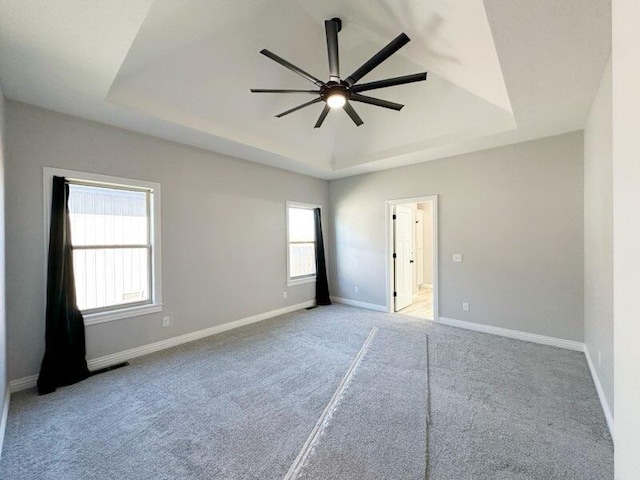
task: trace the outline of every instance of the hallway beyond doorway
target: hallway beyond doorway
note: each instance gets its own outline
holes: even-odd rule
[[[438,321],[438,195],[386,200],[388,224],[387,244],[389,253],[387,265],[389,297],[387,305],[389,313],[399,313],[416,318]]]
[[[418,293],[414,295],[412,304],[395,313],[426,319],[429,320],[433,320],[433,287],[429,284],[424,284],[419,287]]]

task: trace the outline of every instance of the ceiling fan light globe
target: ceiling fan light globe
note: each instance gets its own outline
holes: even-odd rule
[[[346,103],[346,98],[343,94],[336,93],[329,96],[326,101],[328,106],[333,109],[342,108]]]

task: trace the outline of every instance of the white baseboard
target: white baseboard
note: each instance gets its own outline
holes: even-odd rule
[[[369,303],[348,299],[339,297],[331,296],[331,300],[334,302],[361,308],[371,310],[383,312],[387,312],[387,307],[383,305]]]
[[[237,320],[208,328],[137,347],[123,351],[88,360],[87,363],[90,371],[96,370],[120,363],[134,358],[155,352],[227,331],[295,311],[310,307],[315,305],[315,299],[304,302]],[[36,374],[10,381],[10,392],[16,392],[31,388],[36,386],[38,375]]]
[[[520,331],[499,327],[492,326],[471,322],[453,319],[445,317],[439,317],[438,322],[441,324],[500,336],[527,341],[545,345],[557,347],[577,351],[584,352],[585,348],[584,343]]]
[[[8,417],[10,398],[10,392],[9,385],[7,385],[5,399],[4,397],[4,402],[2,408],[2,415],[0,419],[0,459],[2,454],[4,440],[6,428]]]
[[[601,404],[607,423],[612,438],[614,438],[614,420],[612,412],[608,402],[605,396],[604,391],[590,354],[589,350],[585,347],[585,354],[591,375],[593,379]]]
[[[9,384],[9,389],[11,393],[19,392],[20,391],[35,387],[37,383],[38,374],[33,374],[35,375],[31,375],[10,381]]]

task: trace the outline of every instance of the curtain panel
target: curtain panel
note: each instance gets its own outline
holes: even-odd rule
[[[73,384],[90,376],[86,361],[86,353],[84,319],[76,304],[74,269],[68,206],[69,187],[64,177],[54,177],[53,182],[47,277],[47,289],[45,351],[37,384],[39,394],[46,394],[55,391],[57,387]]]
[[[314,211],[316,244],[316,265],[317,269],[316,276],[316,301],[317,305],[331,305],[326,268],[325,254],[321,221],[321,208],[315,208]]]

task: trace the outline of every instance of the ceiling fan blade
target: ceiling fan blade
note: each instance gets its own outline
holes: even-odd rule
[[[278,118],[279,118],[289,114],[306,107],[319,102],[323,100],[319,97],[315,99],[300,105],[281,113],[277,115],[274,116]]]
[[[250,89],[251,93],[276,93],[280,94],[285,93],[301,93],[316,94],[320,94],[319,90],[295,90],[287,89]]]
[[[375,98],[367,96],[360,95],[356,93],[352,93],[350,99],[350,100],[382,107],[399,111],[404,107],[404,105],[397,103]]]
[[[358,92],[389,87],[427,80],[427,72],[421,73],[386,79],[362,84],[352,86],[352,91],[357,93]]]
[[[329,67],[330,81],[340,82],[339,62],[338,39],[338,33],[341,27],[339,19],[335,18],[330,20],[325,21],[325,26],[327,46]]]
[[[326,104],[320,115],[314,127],[315,128],[320,128],[324,121],[330,110],[330,107]]]
[[[325,83],[307,72],[292,64],[286,60],[273,53],[266,49],[262,49],[260,53],[292,71],[297,74],[310,81],[318,86],[323,86]]]
[[[359,68],[344,81],[351,87],[359,80],[383,62],[411,40],[409,38],[406,34],[402,33],[393,40]]]
[[[348,101],[347,101],[343,107],[344,111],[346,112],[356,125],[356,126],[360,126],[364,123],[360,117]]]

